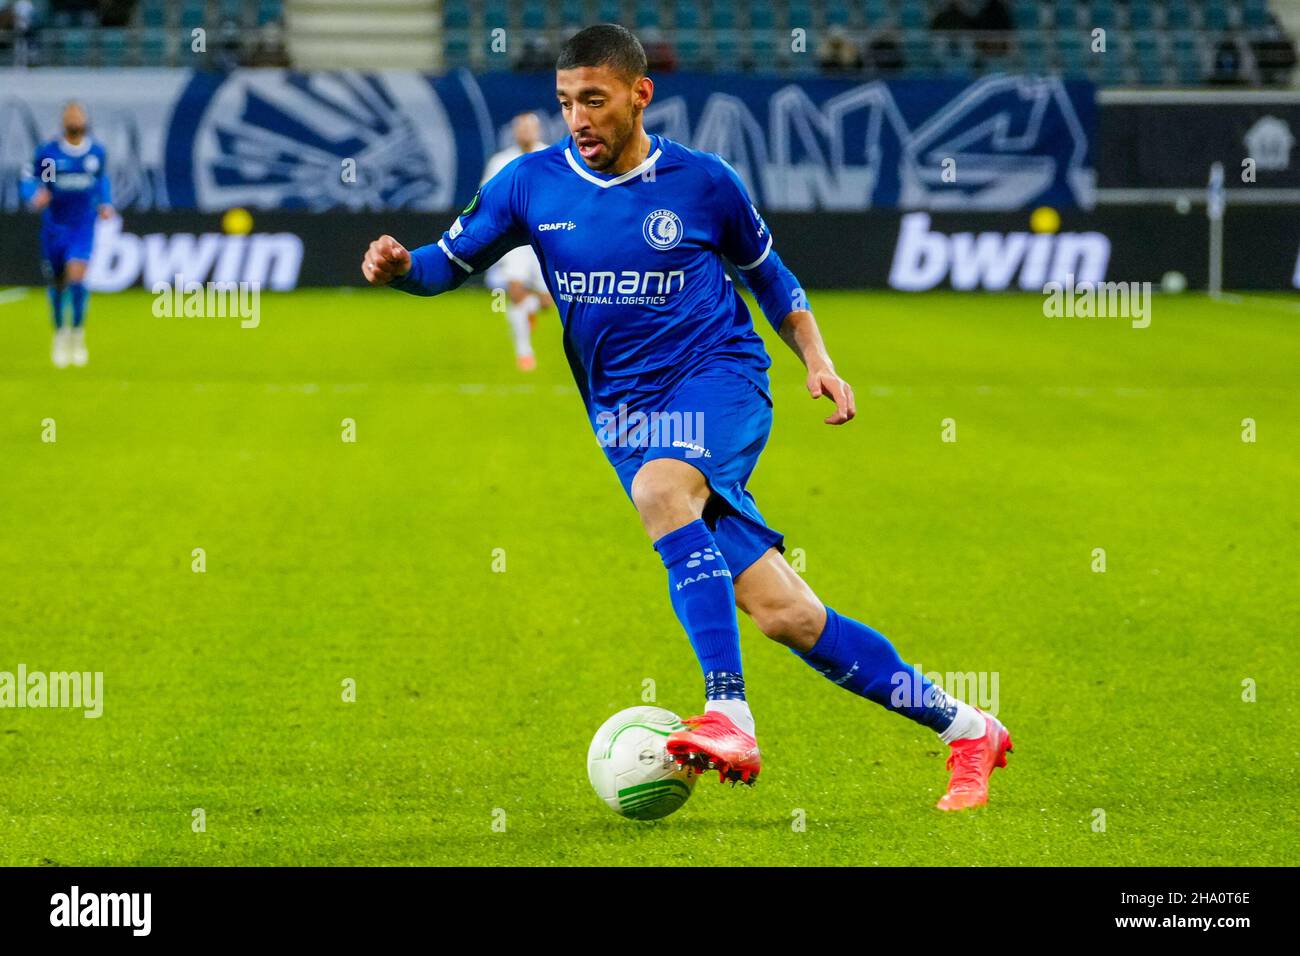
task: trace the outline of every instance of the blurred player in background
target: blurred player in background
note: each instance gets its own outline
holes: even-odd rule
[[[24,171],[23,196],[33,210],[43,212],[40,237],[43,270],[47,280],[55,331],[51,358],[56,367],[85,366],[88,360],[83,327],[89,295],[84,280],[93,245],[96,216],[107,219],[113,215],[104,148],[88,135],[88,116],[82,104],[69,102],[62,113],[63,137],[46,143],[37,149],[31,169]],[[65,320],[65,303],[71,308],[70,322]]]
[[[531,247],[524,245],[511,250],[486,272],[485,281],[489,289],[505,289],[508,301],[506,311],[515,350],[517,366],[524,371],[534,370],[536,363],[531,343],[531,331],[539,311],[552,305],[539,262]],[[521,155],[546,148],[540,137],[541,127],[539,118],[535,113],[527,112],[515,116],[511,125],[516,144],[493,155],[487,162],[481,184],[485,184]]]

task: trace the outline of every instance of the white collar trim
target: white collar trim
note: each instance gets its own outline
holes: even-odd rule
[[[89,151],[93,142],[89,135],[83,137],[81,144],[75,146],[69,143],[64,137],[60,137],[59,141],[60,149],[66,154],[70,156],[79,156],[83,155]]]
[[[641,163],[636,167],[612,179],[601,179],[592,174],[589,169],[572,155],[570,150],[567,146],[564,151],[565,157],[573,171],[583,178],[603,188],[607,188],[625,182],[642,174],[653,166],[662,153],[662,149],[658,148]]]

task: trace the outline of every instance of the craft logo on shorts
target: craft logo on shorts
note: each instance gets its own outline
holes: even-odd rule
[[[665,251],[673,248],[680,242],[684,232],[681,221],[673,211],[666,209],[658,209],[648,215],[643,225],[643,236],[652,247]]]

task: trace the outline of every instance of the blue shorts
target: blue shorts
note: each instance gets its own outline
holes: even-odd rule
[[[704,370],[681,383],[658,408],[640,410],[651,420],[643,425],[626,412],[625,421],[605,420],[606,428],[596,432],[630,499],[632,482],[639,468],[651,459],[675,458],[694,466],[705,476],[713,493],[702,515],[735,578],[773,547],[784,552],[783,534],[769,527],[746,487],[770,434],[773,407],[768,396],[742,372],[721,366]],[[621,433],[622,441],[613,440]]]
[[[43,223],[40,234],[42,260],[49,278],[61,276],[70,261],[89,261],[92,252],[94,236],[93,220],[88,226],[62,226],[51,223]]]

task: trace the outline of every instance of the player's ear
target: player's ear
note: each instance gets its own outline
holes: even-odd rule
[[[635,101],[640,109],[645,109],[649,105],[653,98],[654,86],[653,81],[647,76],[639,79],[635,85],[634,90]]]

